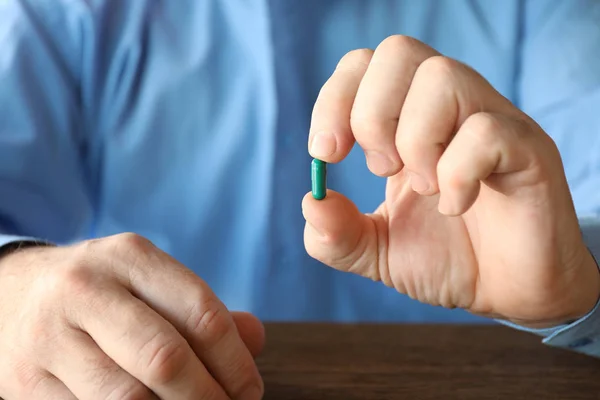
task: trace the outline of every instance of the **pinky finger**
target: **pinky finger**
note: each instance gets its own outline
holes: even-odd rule
[[[534,157],[533,144],[529,142],[536,135],[528,135],[527,125],[523,122],[502,115],[482,112],[470,116],[462,125],[437,164],[438,184],[440,188],[439,212],[449,216],[456,216],[465,213],[474,203],[480,192],[481,182],[493,182],[495,189],[507,193],[528,182],[528,179],[520,179],[526,176],[533,163]]]

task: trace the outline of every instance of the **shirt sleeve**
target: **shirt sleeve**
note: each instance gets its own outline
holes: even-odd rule
[[[86,234],[89,224],[91,212],[90,189],[87,183],[85,163],[86,145],[83,133],[85,129],[85,105],[80,85],[79,61],[82,47],[80,32],[82,28],[81,22],[76,16],[76,6],[70,14],[58,6],[62,1],[42,2],[12,0],[0,2],[0,143],[0,246],[21,241],[32,241],[64,243]]]
[[[565,170],[580,221],[580,225],[585,243],[598,263],[600,259],[600,69],[600,2],[593,0],[558,1],[554,0],[524,1],[522,49],[518,95],[518,105],[539,124],[555,141],[560,150]],[[528,329],[511,323],[501,322],[506,325],[542,336],[545,344],[555,347],[568,349],[600,358],[600,302],[584,317],[571,323],[546,329]]]

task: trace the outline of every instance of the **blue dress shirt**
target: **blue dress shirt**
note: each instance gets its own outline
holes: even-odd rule
[[[503,94],[540,123],[560,147],[575,203],[589,247],[600,254],[600,2],[593,0],[505,0],[501,1],[451,0],[251,0],[0,0],[0,234],[0,245],[30,237],[59,244],[126,231],[141,233],[204,278],[230,309],[249,310],[265,320],[312,320],[428,322],[486,322],[468,313],[421,304],[378,283],[332,270],[311,259],[304,250],[301,199],[310,188],[310,159],[306,149],[311,108],[323,83],[346,52],[360,47],[375,48],[387,35],[408,34],[477,69]],[[349,196],[363,212],[371,211],[383,200],[385,180],[369,173],[360,148],[355,148],[346,160],[329,168],[329,186]],[[537,332],[550,344],[600,356],[600,310],[570,325]]]

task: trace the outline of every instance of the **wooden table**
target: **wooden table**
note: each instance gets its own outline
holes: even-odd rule
[[[502,326],[383,325],[281,324],[267,324],[267,347],[258,360],[265,383],[265,400],[324,399],[336,400],[383,399],[425,400],[430,399],[530,399],[600,399],[600,360],[565,350],[550,348],[540,343],[540,339],[530,334],[516,331]]]

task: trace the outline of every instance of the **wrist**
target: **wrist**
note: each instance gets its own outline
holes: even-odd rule
[[[595,259],[587,247],[583,253],[582,261],[577,269],[573,279],[567,282],[566,294],[558,297],[564,299],[562,302],[557,303],[557,308],[564,311],[556,313],[557,317],[545,321],[541,321],[529,327],[540,329],[568,325],[585,317],[595,308],[600,300],[600,269]]]
[[[573,323],[585,317],[597,307],[600,300],[600,267],[590,252],[586,248],[576,268],[573,268],[570,278],[565,278],[559,286],[553,290],[550,300],[538,318],[534,320],[527,320],[511,318],[505,319],[509,323],[528,329],[541,330],[562,327]]]
[[[6,272],[6,266],[14,264],[13,262],[21,264],[21,261],[23,254],[26,258],[32,252],[36,252],[49,247],[57,247],[51,243],[33,240],[24,240],[22,241],[17,241],[9,243],[0,247],[0,273]]]
[[[51,243],[39,240],[27,239],[19,240],[7,243],[1,246],[0,247],[0,259],[5,256],[9,255],[9,254],[21,251],[25,249],[39,247],[44,247],[53,246]]]

